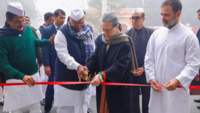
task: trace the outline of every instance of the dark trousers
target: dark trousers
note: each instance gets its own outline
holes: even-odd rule
[[[45,107],[44,108],[46,112],[47,110],[47,112],[51,110],[54,98],[54,85],[48,85],[47,87],[46,94],[45,103]],[[50,77],[49,78],[48,82],[54,82],[54,73],[52,70],[52,73]]]
[[[200,90],[198,89],[190,89],[190,94],[193,95],[199,95],[200,94]],[[196,81],[196,77],[195,77],[192,82],[191,85],[195,85],[200,86],[200,81]]]
[[[132,87],[133,95],[133,99],[132,103],[133,101],[132,106],[133,104],[132,110],[133,112],[131,113],[140,113],[140,99],[139,97],[141,92],[142,96],[142,113],[148,113],[149,107],[148,107],[150,96],[150,91],[151,87],[143,87],[135,86],[137,87]]]

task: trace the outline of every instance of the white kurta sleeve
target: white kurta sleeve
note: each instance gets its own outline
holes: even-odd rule
[[[69,69],[73,70],[77,70],[77,69],[80,64],[76,62],[74,58],[68,53],[67,42],[66,38],[61,31],[58,31],[55,37],[55,47],[58,57],[62,63],[64,63],[67,67]]]
[[[36,32],[38,36],[38,37],[41,41],[41,35],[40,30],[37,30]]]
[[[154,51],[154,42],[155,44],[154,40],[154,36],[152,35],[149,40],[146,51],[145,60],[145,71],[147,83],[151,83],[149,82],[153,79],[155,79],[155,66],[154,53],[155,49]]]
[[[186,40],[185,59],[186,63],[187,63],[185,67],[181,72],[182,73],[175,78],[178,79],[183,88],[188,89],[189,86],[194,78],[197,74],[199,70],[200,64],[200,52],[199,43],[197,37],[194,35],[190,36],[189,36],[188,40]]]

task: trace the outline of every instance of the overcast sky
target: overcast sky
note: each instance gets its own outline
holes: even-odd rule
[[[57,9],[62,9],[66,12],[66,16],[69,16],[70,12],[70,10],[77,7],[85,9],[88,9],[87,2],[87,0],[35,0],[36,9],[38,12],[39,18],[38,18],[34,20],[32,20],[32,23],[34,23],[34,25],[38,27],[44,23],[43,19],[43,15],[47,12],[52,12],[52,13]]]

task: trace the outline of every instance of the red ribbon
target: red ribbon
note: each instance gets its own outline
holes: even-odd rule
[[[88,84],[92,82],[38,82],[35,84],[40,85],[71,85],[84,84]],[[137,84],[120,83],[103,82],[102,81],[101,85],[108,85],[123,86],[144,86],[151,87],[151,85]],[[0,86],[15,86],[24,85],[28,85],[25,83],[0,83]],[[189,89],[200,89],[200,86],[189,86]],[[159,87],[163,87],[165,85],[156,85]],[[178,86],[178,88],[181,88],[181,86]]]

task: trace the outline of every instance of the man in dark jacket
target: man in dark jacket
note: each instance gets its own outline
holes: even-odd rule
[[[136,8],[133,10],[133,14],[132,14],[130,19],[132,22],[132,24],[133,28],[126,32],[127,35],[131,37],[134,44],[135,49],[137,58],[138,64],[139,67],[137,71],[133,72],[133,83],[136,84],[147,84],[145,72],[144,65],[144,59],[146,51],[146,47],[149,39],[151,35],[153,32],[153,30],[145,27],[143,25],[145,19],[145,15],[143,9],[141,8]],[[133,107],[134,113],[140,113],[139,102],[140,102],[139,99],[140,92],[141,90],[142,98],[142,113],[148,113],[148,107],[150,96],[150,87],[132,87],[133,93],[136,96],[133,96]]]
[[[49,76],[48,82],[53,82],[54,80],[55,63],[57,56],[57,54],[54,45],[48,45],[50,46],[43,47],[42,50],[43,65],[45,66],[45,73],[48,77]],[[57,9],[54,13],[54,20],[55,18],[54,24],[51,25],[45,28],[43,28],[42,33],[42,39],[49,39],[51,37],[55,37],[56,34],[59,29],[60,28],[61,28],[65,21],[65,12],[61,9]],[[48,84],[46,93],[45,108],[45,113],[50,113],[50,109],[51,110],[54,98],[54,87],[53,85],[49,85]]]

